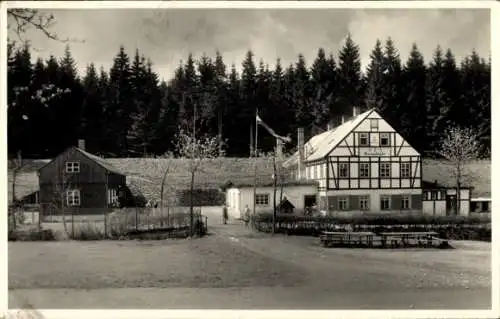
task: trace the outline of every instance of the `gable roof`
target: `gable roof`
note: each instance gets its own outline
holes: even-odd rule
[[[125,176],[126,174],[107,163],[105,159],[85,151],[77,147],[73,146],[68,148],[63,152],[58,155],[37,169],[37,171],[39,171],[53,162],[56,158],[62,154],[71,150],[75,150],[79,152],[83,155],[102,167],[109,172],[111,172],[119,175],[123,175]]]
[[[486,197],[491,197],[491,160],[487,160],[479,160],[468,163],[464,165],[463,173],[463,184],[466,186],[471,187],[471,198]],[[422,179],[428,182],[432,183],[436,181],[438,185],[448,188],[452,188],[456,187],[456,182],[454,179],[454,169],[451,163],[442,160],[424,159],[422,162]]]
[[[376,112],[373,108],[350,119],[339,126],[314,136],[307,141],[304,145],[304,155],[305,161],[313,161],[321,159],[325,157],[336,147],[343,141],[346,136],[350,133],[364,120],[373,112]],[[284,163],[284,166],[290,166],[298,163],[298,150]]]
[[[126,174],[108,163],[107,163],[105,159],[93,154],[92,154],[77,147],[73,147],[75,149],[81,153],[101,166],[108,171],[117,174],[122,175],[126,175]]]

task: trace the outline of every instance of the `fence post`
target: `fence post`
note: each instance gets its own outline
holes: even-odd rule
[[[138,212],[138,208],[136,208],[135,211],[135,218],[136,216],[135,220],[136,219],[135,221],[136,231],[138,231],[138,223],[139,219]]]
[[[107,223],[108,225],[107,220],[107,207],[104,211],[104,237],[107,238]]]
[[[74,212],[75,208],[71,209],[71,219],[72,227],[71,225],[72,229],[72,239],[74,239]],[[62,217],[65,218],[65,216]]]

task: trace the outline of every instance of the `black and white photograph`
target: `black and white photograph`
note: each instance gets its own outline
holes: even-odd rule
[[[6,191],[8,309],[37,309],[276,310],[478,311],[471,319],[495,308],[492,237],[492,90],[491,8],[480,1],[477,7],[447,0],[448,6],[395,7],[388,1],[352,6],[287,5],[266,7],[266,1],[240,7],[234,2],[206,2],[203,6],[125,1],[95,2],[60,1],[47,4],[3,3],[2,82],[5,91]]]

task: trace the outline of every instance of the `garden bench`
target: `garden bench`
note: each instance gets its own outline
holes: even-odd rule
[[[336,244],[351,246],[360,246],[365,245],[369,247],[373,247],[373,238],[375,234],[371,232],[323,232],[320,236],[320,243],[325,247],[332,246]]]
[[[433,237],[438,234],[434,232],[385,232],[379,234],[382,238],[383,246],[390,242],[391,247],[399,247],[401,243],[405,248],[411,245],[410,241],[414,241],[418,246],[423,247],[421,246],[432,247],[433,245]]]

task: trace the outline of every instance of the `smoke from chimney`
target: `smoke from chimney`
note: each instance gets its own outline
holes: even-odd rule
[[[78,148],[84,151],[85,151],[85,140],[81,139],[79,139],[78,142]]]

